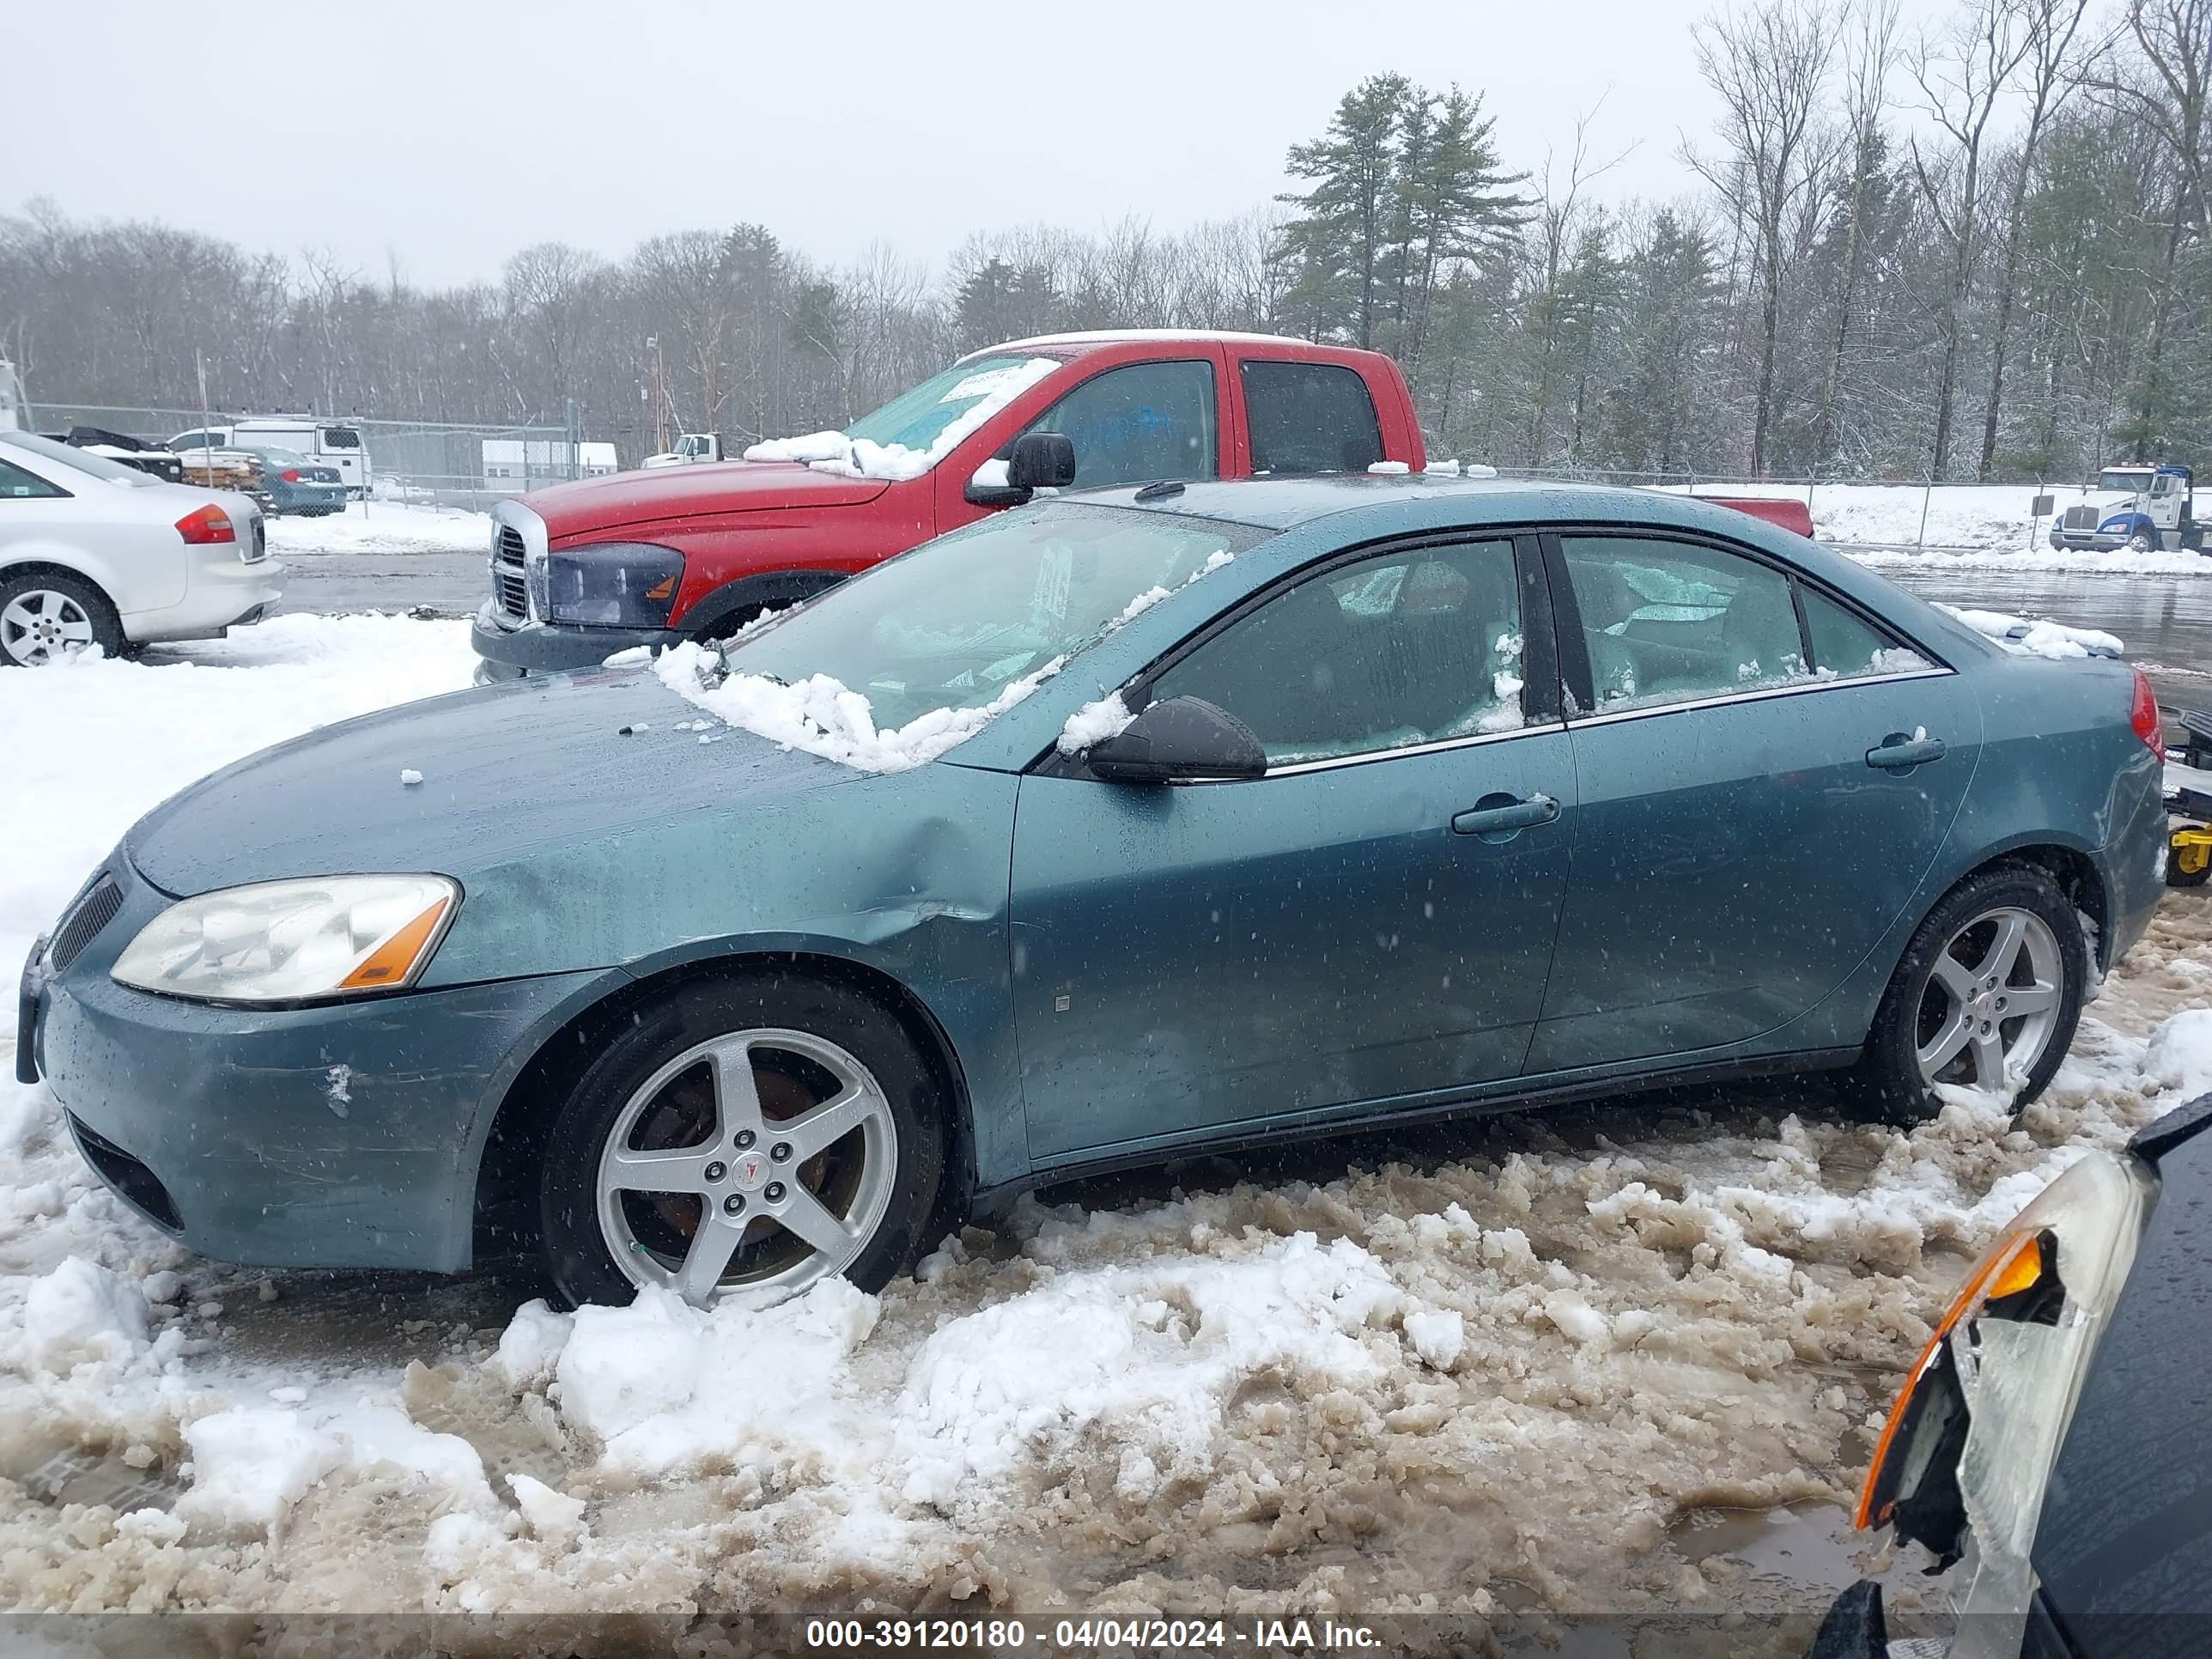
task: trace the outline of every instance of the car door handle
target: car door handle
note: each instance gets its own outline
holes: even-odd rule
[[[1942,739],[1919,735],[1909,738],[1902,734],[1891,734],[1881,745],[1866,751],[1865,761],[1869,767],[1899,771],[1941,759],[1948,750]]]
[[[1452,832],[1467,835],[1489,835],[1516,831],[1553,822],[1559,815],[1559,803],[1548,796],[1539,794],[1530,798],[1482,806],[1458,813],[1449,821]]]

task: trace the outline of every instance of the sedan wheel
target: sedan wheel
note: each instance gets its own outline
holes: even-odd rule
[[[2031,911],[2005,906],[1974,918],[1954,933],[1938,957],[1923,989],[1917,1030],[1917,1056],[1923,1079],[1928,1085],[1953,1084],[1997,1091],[2031,1074],[2050,1043],[2062,998],[2063,971],[2056,938],[2049,924]]]
[[[838,1274],[874,1291],[909,1262],[936,1204],[944,1160],[941,1091],[899,1021],[878,1004],[847,988],[790,976],[750,976],[683,985],[622,1026],[571,1090],[550,1132],[541,1178],[541,1228],[550,1276],[569,1303],[628,1303],[646,1287],[670,1291],[703,1308],[730,1299],[765,1306]]]
[[[1954,1086],[1984,1091],[2021,1108],[2038,1098],[2063,1060],[2074,1036],[2088,978],[2088,953],[2072,901],[2046,871],[2034,865],[2004,863],[1978,872],[1952,890],[1922,922],[1892,975],[1853,1075],[1854,1091],[1875,1117],[1906,1125],[1931,1116],[1942,1105],[1939,1089]]]
[[[96,588],[78,578],[42,572],[0,582],[0,659],[16,666],[45,666],[99,644],[109,656],[121,655],[125,641],[112,609]]]
[[[776,1300],[849,1267],[880,1224],[890,1199],[899,1148],[896,1126],[880,1085],[860,1061],[838,1045],[799,1031],[762,1028],[732,1033],[693,1047],[666,1063],[630,1097],[608,1137],[599,1164],[598,1206],[600,1227],[616,1263],[635,1284],[665,1286],[702,1306],[729,1290]]]

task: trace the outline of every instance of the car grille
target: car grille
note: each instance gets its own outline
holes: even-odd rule
[[[2099,510],[2092,506],[2084,504],[2071,507],[2066,510],[2063,521],[2065,528],[2071,530],[2094,530],[2099,523]]]
[[[519,623],[527,615],[527,593],[525,572],[525,544],[520,532],[509,526],[501,525],[495,534],[491,573],[495,606],[503,615]]]
[[[65,970],[91,942],[115,917],[123,905],[122,890],[112,876],[103,872],[72,906],[58,926],[48,952],[54,971]]]

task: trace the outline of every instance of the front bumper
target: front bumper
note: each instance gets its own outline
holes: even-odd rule
[[[472,1259],[476,1159],[491,1115],[518,1067],[597,974],[583,972],[513,980],[288,1011],[216,1007],[144,994],[113,983],[107,972],[126,943],[170,901],[118,858],[109,867],[125,890],[121,910],[65,969],[50,975],[33,965],[23,981],[18,1063],[46,1078],[90,1164],[125,1200],[193,1249],[217,1259],[254,1265],[459,1270]]]
[[[471,621],[471,642],[480,660],[477,673],[477,683],[598,666],[611,653],[641,646],[660,647],[675,644],[685,635],[671,629],[566,625],[532,622],[512,628],[498,621],[492,605],[488,600]]]

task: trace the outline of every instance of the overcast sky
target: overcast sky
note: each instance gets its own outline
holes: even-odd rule
[[[1273,0],[1105,0],[1105,3],[738,3],[369,0],[105,0],[98,5],[50,1],[8,8],[5,96],[30,143],[9,147],[0,211],[44,193],[78,217],[155,217],[280,252],[325,248],[378,278],[393,257],[409,280],[432,285],[494,276],[506,256],[532,241],[561,239],[616,258],[654,232],[757,221],[817,259],[842,264],[877,237],[934,264],[972,230],[1039,220],[1085,230],[1134,212],[1164,230],[1246,211],[1282,188],[1285,148],[1320,133],[1337,98],[1364,74],[1396,70],[1438,88],[1453,81],[1481,94],[1508,164],[1535,173],[1567,166],[1577,115],[1593,110],[1592,149],[1626,156],[1601,184],[1604,195],[1670,197],[1689,190],[1678,137],[1707,138],[1714,106],[1695,69],[1690,28],[1704,0],[1401,0],[1384,8]],[[1947,11],[1946,0],[1905,0],[1908,27]]]

